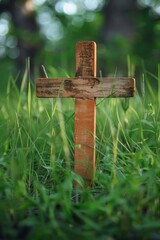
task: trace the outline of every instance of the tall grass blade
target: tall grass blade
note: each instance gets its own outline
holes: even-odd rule
[[[144,106],[145,103],[145,81],[144,74],[142,74],[142,86],[141,84],[142,92],[142,102]]]
[[[67,135],[65,127],[65,123],[63,113],[61,101],[58,97],[57,99],[57,103],[58,113],[59,122],[61,133],[62,140],[63,144],[63,149],[65,156],[66,165],[69,170],[70,168],[70,154],[68,142]]]
[[[32,101],[31,96],[31,85],[29,81],[28,86],[28,100],[27,98],[28,102],[28,114],[30,120],[31,114],[31,99]]]
[[[129,55],[127,55],[127,59],[128,73],[128,77],[131,77],[132,73],[131,75],[131,60]]]
[[[20,92],[23,92],[27,90],[27,83],[29,79],[30,81],[29,77],[30,79],[30,60],[28,57],[26,60],[26,65],[24,74],[22,80],[21,85]]]
[[[160,111],[160,64],[158,64],[158,107]]]

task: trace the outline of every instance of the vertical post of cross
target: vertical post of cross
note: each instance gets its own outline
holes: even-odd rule
[[[83,178],[85,182],[85,186],[91,186],[94,177],[95,165],[95,143],[96,121],[96,98],[90,99],[84,99],[76,98],[75,103],[75,124],[74,139],[75,143],[74,160],[74,171],[78,174]],[[96,77],[96,43],[92,41],[79,42],[76,47],[76,77]],[[77,184],[75,181],[75,187]]]

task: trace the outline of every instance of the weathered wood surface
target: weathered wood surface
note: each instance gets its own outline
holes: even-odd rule
[[[96,124],[96,99],[85,99],[75,98],[75,115],[74,138],[75,144],[74,159],[74,169],[75,173],[79,174],[84,180],[85,186],[91,186],[94,178],[95,168],[95,146]],[[76,47],[76,77],[96,77],[96,43],[92,41],[87,42],[79,42]],[[78,83],[79,78],[75,79]],[[78,185],[75,181],[75,187]]]
[[[121,77],[117,78],[101,78],[95,77],[97,78],[87,77],[76,77],[78,78],[46,79],[42,78],[37,81],[37,96],[39,97],[50,98],[62,97],[60,98],[66,98],[70,97],[75,98],[79,98],[88,99],[108,97],[130,97],[134,96],[135,90],[135,79],[133,78],[125,78]]]

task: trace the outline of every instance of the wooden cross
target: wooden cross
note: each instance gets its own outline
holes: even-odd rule
[[[46,98],[58,98],[56,97],[65,98],[75,98],[75,114],[74,137],[74,142],[75,146],[74,153],[74,171],[78,174],[83,178],[85,182],[85,186],[91,186],[92,182],[94,178],[95,166],[95,146],[96,124],[96,98],[123,97],[125,98],[134,96],[135,88],[135,79],[131,78],[125,78],[121,77],[117,78],[113,77],[96,77],[96,43],[92,41],[83,41],[77,43],[76,50],[76,76],[73,78],[39,78],[36,84],[36,89],[37,97]],[[74,184],[77,186],[77,183]]]

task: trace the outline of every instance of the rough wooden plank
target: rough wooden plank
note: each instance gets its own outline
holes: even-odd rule
[[[74,137],[75,145],[74,158],[75,156],[74,163],[74,171],[78,174],[83,178],[85,182],[85,186],[91,186],[92,182],[94,178],[95,166],[95,145],[96,123],[96,99],[89,100],[91,99],[80,99],[76,98],[75,103],[75,130]],[[96,77],[96,46],[95,42],[91,41],[92,42],[79,42],[76,47],[76,77],[84,77],[82,76],[88,77],[88,76],[92,77]],[[75,181],[75,188],[77,184]]]
[[[66,98],[71,97],[76,98],[91,99],[95,98],[112,97],[130,97],[134,96],[135,90],[135,79],[133,78],[125,78],[121,77],[117,78],[101,78],[95,77],[97,78],[89,77],[78,77],[76,78],[46,79],[42,78],[37,81],[37,96],[47,98],[51,97],[52,98],[57,97]]]

